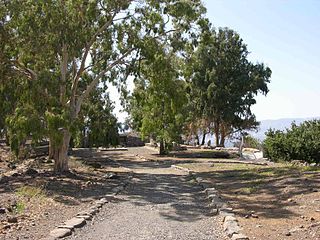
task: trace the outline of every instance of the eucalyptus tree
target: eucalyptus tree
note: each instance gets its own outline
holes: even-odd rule
[[[121,1],[107,0],[93,0],[89,1],[77,0],[64,0],[54,1],[41,0],[37,1],[29,0],[2,1],[8,11],[7,16],[13,35],[12,39],[15,43],[15,49],[10,57],[12,67],[25,75],[32,83],[40,87],[39,104],[45,104],[45,116],[50,142],[50,154],[55,160],[54,168],[56,172],[68,171],[68,159],[67,155],[73,124],[77,119],[83,103],[96,88],[99,83],[116,81],[118,85],[124,84],[125,80],[136,67],[139,59],[153,59],[154,51],[165,42],[177,46],[180,41],[187,38],[194,23],[205,10],[199,0],[140,0],[125,0]],[[81,84],[86,73],[90,75],[92,80],[86,84]]]
[[[255,96],[259,93],[266,95],[268,92],[268,83],[270,82],[271,70],[262,63],[253,63],[248,60],[249,51],[247,50],[247,46],[236,31],[225,28],[217,31],[213,29],[204,32],[201,38],[200,43],[196,50],[192,55],[190,59],[190,67],[186,70],[189,83],[189,97],[197,119],[204,119],[210,122],[210,126],[215,136],[216,145],[224,146],[226,137],[238,131],[254,128],[258,126],[255,116],[251,110],[251,106],[256,103]]]
[[[184,106],[187,100],[185,93],[185,81],[179,78],[179,60],[174,52],[169,52],[165,51],[159,51],[153,60],[142,63],[139,76],[135,80],[135,88],[130,100],[129,112],[131,116],[132,124],[133,129],[137,130],[142,133],[142,137],[155,137],[160,144],[159,151],[160,155],[164,154],[168,151],[172,141],[178,141],[182,132],[182,127],[185,120],[184,110],[185,110]]]

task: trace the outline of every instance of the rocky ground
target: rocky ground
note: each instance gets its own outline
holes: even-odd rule
[[[241,163],[235,159],[215,159],[207,158],[207,152],[199,154],[193,151],[190,157],[187,152],[159,158],[154,149],[146,147],[140,148],[131,148],[127,151],[104,151],[96,149],[74,149],[71,155],[70,166],[72,170],[70,174],[63,176],[56,176],[51,171],[53,163],[44,157],[30,159],[22,164],[12,164],[6,147],[1,142],[0,152],[0,239],[40,239],[47,236],[48,232],[90,205],[92,201],[111,193],[113,188],[128,180],[128,175],[133,176],[127,188],[112,201],[105,205],[99,214],[82,229],[77,231],[68,239],[226,239],[222,227],[222,216],[213,216],[200,186],[184,171],[170,167],[174,165],[193,170],[196,175],[216,188],[223,199],[233,210],[245,235],[253,239],[320,239],[320,202],[319,187],[320,172],[319,168],[294,167],[278,164],[270,166]]]
[[[191,179],[187,173],[172,168],[170,163],[164,162],[157,162],[148,160],[148,156],[141,155],[141,149],[129,149],[128,153],[122,154],[117,156],[120,165],[133,170],[133,178],[131,183],[128,188],[117,197],[117,202],[110,204],[104,210],[99,220],[75,233],[70,239],[119,239],[124,240],[135,239],[139,240],[148,239],[192,239],[196,240],[215,239],[225,239],[221,226],[219,217],[212,215],[207,205],[209,203],[202,191],[203,189]],[[130,154],[146,157],[135,159],[128,159]]]
[[[127,179],[128,172],[120,171],[115,174],[112,174],[104,168],[116,165],[106,154],[95,151],[85,150],[75,150],[72,155],[70,162],[70,166],[72,170],[70,174],[60,176],[54,175],[51,171],[53,163],[45,158],[30,159],[22,164],[15,163],[13,168],[5,150],[2,144],[2,152],[0,166],[3,170],[0,176],[0,239],[40,239],[47,236],[50,231],[56,226],[60,225],[78,212],[87,207],[94,199],[98,199],[108,194],[112,193],[112,189]]]
[[[320,169],[315,167],[295,167],[288,165],[280,164],[276,164],[272,166],[260,166],[244,164],[235,164],[215,163],[211,162],[198,164],[182,164],[178,166],[184,167],[196,172],[196,174],[215,186],[222,197],[234,211],[245,234],[252,239],[264,239],[269,240],[280,239],[291,239],[296,240],[305,239],[320,240],[320,195],[319,191],[320,181]]]

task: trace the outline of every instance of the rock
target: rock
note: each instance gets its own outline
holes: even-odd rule
[[[59,238],[63,238],[71,235],[72,233],[73,232],[69,229],[65,228],[57,228],[53,230],[52,230],[49,235],[55,239]]]
[[[318,165],[315,163],[311,163],[310,166],[312,167],[316,167]]]
[[[106,198],[102,198],[98,201],[104,204],[108,203],[109,202]]]
[[[214,208],[210,210],[210,213],[215,216],[216,215],[217,215],[219,211],[217,210],[219,209]]]
[[[0,208],[0,214],[5,214],[6,213],[6,209],[4,208]]]
[[[222,208],[219,210],[226,212],[233,212],[233,208],[224,207],[226,208]]]
[[[291,236],[292,235],[291,232],[288,232],[284,234],[287,236]]]
[[[255,214],[251,214],[251,217],[254,218],[259,218],[259,216]]]
[[[10,163],[6,166],[12,169],[16,169],[17,168],[15,164],[11,163]]]
[[[12,174],[11,173],[11,177],[19,177],[20,175],[20,174],[16,172]]]
[[[246,236],[242,234],[233,234],[231,238],[231,240],[248,240],[250,239]]]
[[[224,221],[224,222],[231,221],[237,221],[237,219],[233,216],[225,216]]]
[[[313,217],[310,218],[311,221],[315,221],[315,218]]]
[[[90,215],[77,215],[76,218],[81,218],[87,220],[92,220],[92,216]]]
[[[26,170],[25,174],[31,176],[37,175],[38,173],[38,171],[32,168],[30,168]]]
[[[90,215],[96,215],[99,211],[99,209],[94,207],[90,207],[87,211]]]
[[[108,173],[103,176],[104,178],[113,179],[119,179],[119,176],[117,174],[113,173]]]
[[[259,225],[256,225],[257,228],[260,228],[264,226],[257,224]]]
[[[215,188],[206,188],[204,191],[205,193],[209,195],[209,193],[213,192],[213,193],[217,192]]]
[[[60,226],[62,228],[68,228],[70,229],[83,227],[86,223],[86,220],[83,218],[81,218],[75,217],[65,222],[64,225]]]
[[[221,211],[219,211],[221,216],[235,216],[235,214],[231,212],[228,212],[220,210]]]
[[[213,200],[219,197],[215,194],[210,194],[210,196],[209,194],[207,198],[212,201]]]
[[[241,229],[236,221],[227,221],[229,222],[225,222],[223,226],[224,226],[224,229],[229,237],[231,237],[235,234],[238,234]]]
[[[202,182],[203,180],[203,178],[199,177],[197,177],[196,180],[198,182]]]

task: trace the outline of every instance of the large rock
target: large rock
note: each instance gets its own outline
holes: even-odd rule
[[[60,227],[62,227],[66,226],[64,227],[71,229],[75,228],[79,228],[85,225],[86,224],[86,220],[83,218],[82,218],[75,217],[65,222],[63,226]]]
[[[71,235],[72,233],[73,232],[69,229],[65,228],[57,228],[53,230],[52,230],[49,235],[55,239],[63,238]]]
[[[246,236],[242,234],[233,234],[231,240],[248,240],[250,239]]]
[[[239,225],[238,226],[238,222],[234,221],[226,221],[223,225],[224,229],[229,237],[231,237],[235,234],[239,234],[239,233],[241,229]]]

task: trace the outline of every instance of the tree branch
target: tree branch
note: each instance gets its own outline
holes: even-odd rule
[[[23,73],[29,77],[29,78],[33,80],[37,80],[38,78],[37,74],[31,69],[27,67],[18,60],[13,60],[15,61],[11,61],[18,70],[19,71]]]
[[[86,89],[81,95],[78,99],[77,103],[76,104],[76,109],[75,113],[76,115],[79,113],[82,103],[89,95],[93,90],[99,82],[100,79],[109,71],[115,66],[123,62],[123,59],[129,55],[134,49],[135,48],[132,48],[126,51],[122,56],[113,62],[108,65],[105,70],[104,70],[97,75],[92,82],[88,85]]]
[[[71,91],[71,102],[74,102],[78,84],[80,77],[85,69],[85,63],[87,59],[89,52],[92,46],[96,40],[96,37],[100,34],[107,28],[112,24],[113,20],[116,15],[118,11],[119,10],[115,11],[111,17],[103,26],[98,29],[96,33],[92,36],[90,40],[87,44],[85,48],[84,54],[83,54],[79,70],[77,72],[73,80]]]
[[[65,104],[64,101],[65,101],[66,89],[66,76],[67,72],[68,58],[68,53],[66,44],[63,43],[62,50],[61,68],[61,74],[60,91],[60,102],[61,104]]]

